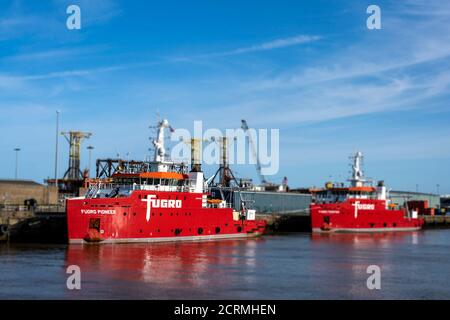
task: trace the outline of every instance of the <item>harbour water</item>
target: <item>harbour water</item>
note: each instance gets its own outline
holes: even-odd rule
[[[450,299],[450,230],[425,230],[417,232],[366,235],[360,234],[312,235],[307,233],[267,236],[258,239],[205,242],[150,244],[91,245],[0,245],[0,299],[7,299],[392,299]],[[81,290],[68,290],[66,286],[66,268],[70,265],[79,265],[81,272]],[[381,269],[381,290],[368,290],[366,283],[368,276],[367,269],[368,265],[378,265]]]

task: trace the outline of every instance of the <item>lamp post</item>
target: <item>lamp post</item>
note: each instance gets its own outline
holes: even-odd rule
[[[55,170],[54,174],[55,186],[58,186],[58,152],[59,134],[59,117],[60,111],[58,110],[56,110],[56,131],[55,156]]]
[[[19,152],[21,149],[19,148],[15,148],[14,150],[16,154],[15,165],[15,180],[19,179],[18,178],[18,156]]]
[[[89,161],[88,165],[89,167],[88,166],[89,172],[89,178],[91,175],[91,153],[94,148],[93,146],[89,145],[87,148],[89,152]]]
[[[440,186],[439,184],[436,184],[437,191],[437,195],[441,194],[440,193],[440,188],[439,190]]]

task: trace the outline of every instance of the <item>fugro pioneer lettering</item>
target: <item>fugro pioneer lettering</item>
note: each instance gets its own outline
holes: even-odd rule
[[[151,212],[151,208],[181,208],[182,206],[182,200],[164,199],[156,199],[156,195],[147,195],[147,198],[141,200],[147,203],[146,218],[147,221],[151,220],[150,219]]]
[[[114,210],[104,210],[86,209],[82,209],[81,212],[83,214],[97,214],[108,215],[112,215],[116,214],[116,211]]]

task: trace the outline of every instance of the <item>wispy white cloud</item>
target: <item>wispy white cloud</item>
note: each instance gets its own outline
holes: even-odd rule
[[[282,38],[256,45],[240,48],[230,51],[194,56],[186,59],[170,58],[149,62],[140,62],[116,65],[87,69],[65,70],[33,75],[2,75],[4,84],[9,80],[11,83],[25,80],[38,80],[58,78],[86,76],[108,72],[125,70],[135,68],[153,66],[159,64],[170,64],[170,63],[190,60],[202,57],[236,55],[250,52],[270,50],[302,44],[318,40],[319,36],[298,35],[298,36],[287,38]],[[36,61],[60,59],[65,59],[82,55],[89,53],[94,53],[103,49],[100,47],[86,47],[84,48],[69,48],[25,53],[4,57],[3,60],[16,62],[21,61]]]
[[[418,0],[405,0],[398,4],[401,6],[402,14],[407,15],[427,17],[435,17],[450,16],[450,8],[447,2],[440,1]]]
[[[229,55],[234,55],[252,52],[261,51],[265,51],[282,48],[289,47],[312,42],[319,40],[320,38],[319,36],[303,35],[298,35],[294,37],[276,39],[271,41],[256,45],[234,49],[234,50],[210,54],[213,55],[220,55],[224,56]]]
[[[88,69],[78,69],[52,72],[43,74],[31,75],[19,76],[19,78],[26,80],[41,80],[59,78],[66,78],[86,76],[112,71],[119,70],[127,67],[124,66],[116,66],[112,67],[108,67]]]
[[[40,31],[45,30],[47,32],[51,29],[54,21],[52,19],[48,20],[42,18],[34,15],[24,16],[16,14],[12,14],[11,16],[0,16],[0,41],[4,41],[20,37],[26,35],[34,34]],[[41,27],[46,26],[45,29]]]
[[[10,91],[17,90],[23,87],[24,83],[23,79],[8,76],[0,74],[0,92],[3,91]]]
[[[293,37],[281,38],[276,39],[266,42],[262,43],[238,48],[226,51],[215,52],[181,57],[171,58],[170,61],[176,62],[191,61],[201,59],[217,57],[230,56],[263,51],[267,51],[289,47],[305,44],[317,41],[321,39],[321,37],[316,35],[298,35]]]
[[[70,59],[77,59],[81,57],[85,58],[94,55],[106,50],[106,46],[102,46],[98,45],[99,46],[72,47],[49,49],[51,50],[20,52],[16,54],[4,57],[2,60],[10,63],[23,62],[55,63],[55,61],[58,61]]]
[[[85,77],[90,76],[99,76],[104,73],[107,73],[116,71],[127,70],[133,68],[146,67],[158,64],[161,62],[150,62],[148,63],[134,63],[126,64],[109,66],[94,68],[79,69],[65,70],[45,73],[37,74],[26,74],[22,75],[0,74],[0,80],[2,80],[6,88],[8,83],[20,83],[25,81],[44,80],[63,78]]]

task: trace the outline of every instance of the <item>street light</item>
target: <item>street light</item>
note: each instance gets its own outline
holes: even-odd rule
[[[94,148],[94,147],[90,145],[86,148],[89,150],[89,161],[88,165],[89,167],[88,166],[89,170],[89,178],[91,175],[91,153]]]
[[[58,110],[56,110],[56,135],[55,154],[55,170],[54,174],[55,184],[57,187],[58,183],[58,151],[59,133],[59,117],[60,111]]]
[[[436,184],[437,191],[437,195],[441,194],[440,193],[439,191],[441,190],[439,190],[440,186],[439,184]]]
[[[16,153],[15,168],[15,180],[19,179],[18,178],[18,157],[19,151],[22,149],[18,148],[15,148],[14,150]]]

